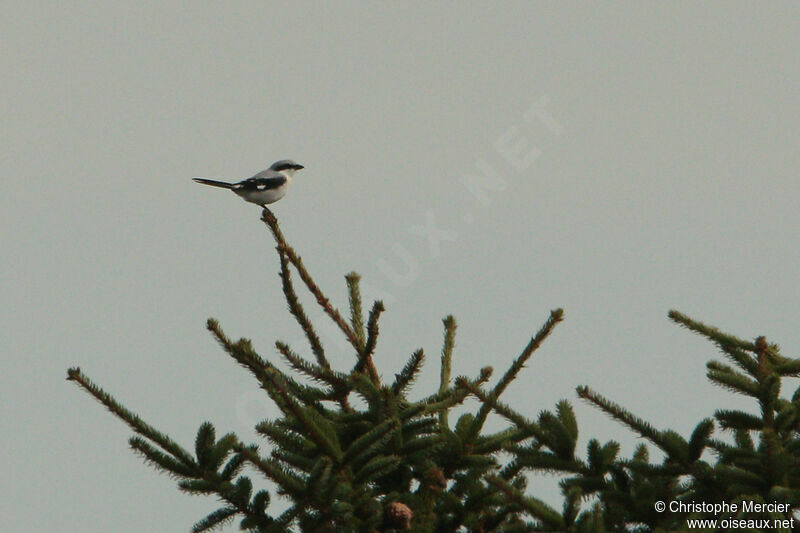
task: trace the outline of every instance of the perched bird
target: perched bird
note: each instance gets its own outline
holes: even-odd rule
[[[296,171],[305,167],[291,160],[281,160],[272,164],[269,168],[258,173],[252,177],[236,183],[231,183],[196,177],[192,180],[198,183],[231,190],[246,201],[262,206],[273,203],[281,199],[286,193]]]

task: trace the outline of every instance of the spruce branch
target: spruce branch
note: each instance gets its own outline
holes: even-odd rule
[[[224,507],[213,512],[193,525],[192,529],[192,533],[200,533],[212,530],[216,528],[221,527],[232,520],[239,511],[236,507]]]
[[[180,490],[191,495],[212,495],[217,494],[220,485],[214,481],[203,479],[188,479],[177,483]]]
[[[250,341],[243,338],[235,343],[225,335],[217,321],[211,317],[207,321],[207,328],[222,347],[236,362],[251,372],[264,390],[269,394],[271,398],[280,408],[283,404],[283,395],[278,393],[274,385],[277,379],[285,390],[291,391],[294,396],[305,399],[306,403],[322,400],[332,399],[330,393],[314,387],[307,386],[296,381],[269,362],[263,359],[255,352]]]
[[[490,455],[490,454],[508,452],[514,446],[518,446],[518,443],[531,438],[531,434],[527,431],[521,430],[515,427],[508,427],[495,433],[481,436],[477,439],[472,448],[474,453]]]
[[[229,460],[224,467],[220,473],[221,478],[225,480],[230,480],[234,478],[241,470],[244,465],[245,459],[239,454],[234,454]]]
[[[377,456],[367,461],[365,465],[354,473],[354,480],[363,484],[368,483],[378,477],[384,476],[390,473],[400,465],[401,458],[395,455],[389,455],[385,456]]]
[[[619,405],[610,401],[596,393],[586,386],[579,386],[576,390],[579,397],[596,406],[613,418],[617,420],[645,438],[656,444],[661,441],[662,434],[647,422],[637,417]]]
[[[234,343],[224,332],[216,319],[210,318],[207,321],[206,326],[223,349],[238,363],[245,368],[251,371],[259,382],[264,383],[267,379],[267,373],[268,369],[278,370],[272,364],[264,360],[255,352],[250,341],[243,338]]]
[[[403,399],[389,387],[383,386],[380,391],[383,400],[386,418],[393,419],[399,415],[399,411],[406,403],[404,399]],[[395,431],[391,433],[392,439],[392,449],[396,452],[402,445],[402,437],[399,431]]]
[[[426,414],[439,413],[463,402],[469,394],[469,389],[465,386],[468,383],[474,386],[480,386],[490,379],[492,372],[492,367],[485,367],[481,369],[478,378],[471,380],[464,376],[460,376],[456,378],[454,387],[449,388],[443,392],[438,392],[419,401],[417,405],[422,407]]]
[[[522,352],[515,360],[500,380],[490,392],[490,396],[495,399],[499,398],[506,388],[517,376],[525,364],[535,351],[550,334],[557,324],[563,320],[563,309],[559,309],[552,310],[549,317],[545,323],[527,345]],[[483,403],[473,422],[468,439],[472,441],[477,437],[485,422],[492,407],[487,403]]]
[[[173,476],[188,478],[192,478],[197,475],[198,470],[196,465],[187,465],[176,459],[171,455],[164,453],[154,447],[146,440],[137,436],[129,438],[129,446],[138,454],[144,457],[145,461]]]
[[[262,212],[262,220],[270,229],[277,243],[278,252],[285,254],[290,263],[294,266],[303,282],[325,312],[343,333],[353,347],[359,352],[360,344],[356,334],[343,318],[339,312],[316,284],[304,265],[301,259],[294,250],[287,242],[280,228],[276,216],[265,206]]]
[[[187,467],[192,467],[196,464],[191,454],[167,436],[148,424],[137,415],[119,404],[114,398],[92,382],[88,377],[84,375],[78,367],[69,368],[67,380],[77,384],[101,403],[113,414],[124,421],[135,432],[153,441]]]
[[[711,370],[714,370],[719,372],[735,374],[743,375],[737,370],[731,366],[715,360],[711,360],[706,363],[706,367]]]
[[[715,418],[719,421],[723,429],[756,430],[762,430],[764,422],[762,418],[742,411],[734,410],[717,410],[714,414]]]
[[[328,367],[317,365],[307,361],[290,349],[288,345],[280,341],[276,341],[275,345],[278,350],[285,358],[292,368],[316,381],[330,385],[335,391],[345,391],[348,389],[347,376],[338,372],[332,370]]]
[[[335,432],[330,421],[318,414],[315,410],[299,404],[288,392],[287,388],[278,375],[271,373],[266,376],[272,383],[273,388],[283,401],[278,405],[285,414],[299,421],[314,440],[315,444],[333,459],[339,461],[343,455]]]
[[[305,485],[304,481],[301,477],[286,469],[276,459],[263,459],[257,452],[257,448],[253,446],[245,446],[240,443],[234,449],[266,477],[275,483],[287,494],[291,495],[297,499],[301,499]]]
[[[544,430],[544,438],[543,443],[561,459],[569,461],[574,460],[574,454],[577,438],[577,434],[573,435],[569,429],[568,425],[564,424],[560,417],[546,410],[540,413],[538,421],[538,426]]]
[[[517,454],[514,460],[517,466],[535,470],[558,474],[572,473],[579,474],[585,473],[588,467],[580,461],[577,461],[573,458],[566,459],[558,456],[557,454],[540,450],[524,447],[516,447],[512,450]]]
[[[132,449],[143,456],[147,461],[173,475],[184,478],[178,485],[182,489],[191,492],[214,493],[231,505],[226,510],[235,509],[235,513],[240,513],[260,524],[267,524],[270,519],[264,515],[255,515],[249,507],[245,497],[248,480],[241,477],[238,486],[232,485],[222,476],[214,472],[213,468],[218,467],[219,457],[213,447],[213,428],[205,424],[200,429],[197,442],[198,454],[207,466],[212,467],[211,471],[206,470],[192,458],[191,454],[166,436],[145,422],[139,417],[122,406],[107,393],[95,385],[77,367],[68,370],[68,380],[74,381],[104,405],[114,414],[123,420],[137,433],[156,443],[171,455],[164,454],[139,437],[133,437],[128,441]],[[195,525],[197,531],[205,531],[224,522],[222,511],[217,511]],[[215,444],[221,448],[226,448],[230,439],[228,435]],[[226,451],[219,455],[227,455]]]
[[[465,379],[462,379],[457,382],[480,400],[484,404],[488,405],[500,415],[509,420],[526,433],[533,436],[540,442],[544,439],[544,434],[538,424],[527,418],[509,406],[494,397],[489,393],[484,392],[479,386],[477,386]]]
[[[546,525],[549,529],[557,531],[565,531],[565,524],[562,515],[544,502],[536,498],[526,496],[518,489],[504,479],[498,476],[491,475],[486,478],[487,482],[502,491],[509,498],[520,506],[528,513]]]
[[[266,437],[274,443],[276,447],[296,453],[305,453],[313,447],[313,443],[304,435],[296,431],[280,421],[264,420],[255,426],[256,432]]]
[[[388,418],[353,441],[344,453],[342,460],[343,465],[358,461],[360,456],[373,449],[373,452],[366,455],[375,455],[378,451],[375,447],[382,443],[390,437],[390,433],[400,428],[400,422],[395,418]]]
[[[722,332],[717,328],[692,319],[686,315],[676,310],[669,310],[668,317],[672,320],[682,326],[687,328],[708,338],[717,344],[721,347],[732,346],[749,351],[755,351],[755,343],[738,338],[732,335],[726,334]]]
[[[760,373],[758,360],[746,351],[734,346],[720,346],[720,348],[726,357],[737,364],[742,369],[752,376],[757,379]]]
[[[775,368],[776,373],[782,376],[787,377],[800,377],[800,359],[789,359],[786,361],[778,364]]]
[[[701,322],[694,320],[683,314],[675,310],[671,310],[668,314],[670,319],[682,326],[706,337],[716,344],[725,354],[729,358],[752,376],[757,378],[759,374],[759,365],[757,360],[747,352],[755,353],[758,350],[755,342],[747,341],[731,335],[722,332],[717,328],[709,326]]]
[[[363,398],[369,406],[371,412],[384,412],[384,407],[383,397],[380,393],[380,388],[372,380],[372,379],[362,372],[353,371],[350,376],[350,383],[352,390]]]
[[[708,418],[701,421],[695,428],[688,442],[689,450],[689,460],[692,462],[699,460],[705,448],[707,447],[714,430],[714,421]]]
[[[286,255],[279,249],[278,253],[280,261],[281,269],[280,275],[282,282],[283,291],[290,311],[300,326],[307,338],[319,365],[330,369],[330,364],[327,359],[321,341],[303,308],[298,298],[291,279],[291,272],[289,268],[289,262]]]
[[[296,472],[311,472],[318,461],[318,458],[309,456],[307,449],[300,453],[293,452],[288,449],[276,448],[270,451],[271,458],[279,462],[281,465],[290,467]],[[316,449],[315,445],[311,450]]]
[[[773,360],[769,344],[764,336],[758,336],[755,341],[755,349],[758,361],[760,392],[758,397],[761,409],[763,422],[762,435],[762,440],[765,445],[766,457],[765,455],[766,479],[770,485],[776,484],[781,477],[781,467],[783,462],[780,450],[781,446],[775,428],[775,408],[780,392],[780,377],[773,370]]]
[[[573,408],[569,401],[564,399],[557,402],[556,407],[557,417],[559,422],[565,429],[572,441],[577,441],[579,432],[577,421]]]
[[[450,381],[452,369],[452,355],[455,344],[455,337],[457,326],[455,319],[451,314],[443,319],[444,329],[444,338],[441,356],[440,381],[439,393],[444,393],[450,385]],[[440,423],[443,429],[449,427],[448,416],[448,411],[444,410],[439,415]]]
[[[317,365],[305,360],[290,349],[288,345],[280,341],[276,341],[276,347],[289,363],[292,368],[316,381],[325,383],[332,387],[330,391],[317,390],[309,388],[304,389],[311,394],[304,395],[304,399],[308,399],[306,403],[313,403],[317,400],[336,400],[345,412],[352,412],[348,397],[350,389],[345,375],[332,370],[329,366]]]
[[[201,480],[180,482],[181,490],[193,494],[207,494],[216,493],[221,500],[229,504],[228,508],[235,509],[236,513],[244,515],[243,524],[249,523],[258,528],[268,527],[272,522],[272,518],[265,514],[264,509],[267,500],[263,501],[263,507],[260,501],[258,507],[252,506],[250,500],[252,492],[252,483],[249,478],[242,476],[233,483],[220,479],[217,475],[210,474]],[[203,520],[207,521],[216,514],[213,513]],[[205,521],[200,521],[194,526],[196,527]]]
[[[349,299],[351,315],[351,326],[361,344],[363,350],[363,345],[365,341],[365,335],[360,284],[361,276],[355,272],[350,272],[345,277],[348,288]]]
[[[360,371],[366,368],[373,382],[376,386],[380,386],[380,378],[374,365],[372,358],[377,342],[379,331],[378,321],[381,314],[385,309],[382,301],[375,301],[369,314],[367,326],[367,337],[362,350],[358,352],[358,361],[355,370]]]
[[[710,363],[706,366],[708,367],[707,376],[709,380],[732,392],[744,394],[758,399],[760,392],[760,387],[758,382],[737,371],[728,367],[721,367]]]
[[[316,422],[325,420],[326,411],[315,401],[319,399],[331,399],[324,393],[315,388],[298,384],[273,366],[269,365],[265,369],[261,377],[261,386],[284,414],[289,421],[296,421],[314,436],[318,438],[317,442],[322,448],[335,453],[335,437],[328,427],[327,420],[321,428]]]
[[[404,391],[416,378],[423,365],[425,357],[422,349],[418,349],[413,353],[400,373],[396,374],[395,382],[391,386],[391,390],[393,394],[398,394]]]

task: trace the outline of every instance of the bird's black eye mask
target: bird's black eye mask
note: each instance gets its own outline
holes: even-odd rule
[[[272,167],[274,171],[282,171],[291,169],[298,170],[304,168],[303,166],[295,163],[283,163]]]

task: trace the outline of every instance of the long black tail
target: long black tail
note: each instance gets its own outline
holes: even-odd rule
[[[218,181],[201,178],[192,178],[195,182],[220,188],[231,189],[233,184],[225,182]]]

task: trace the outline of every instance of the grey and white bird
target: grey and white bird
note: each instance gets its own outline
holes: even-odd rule
[[[231,190],[246,201],[262,206],[276,202],[282,198],[286,193],[296,172],[305,167],[289,159],[276,161],[267,169],[260,172],[249,178],[237,183],[231,183],[196,177],[192,180],[198,183]]]

